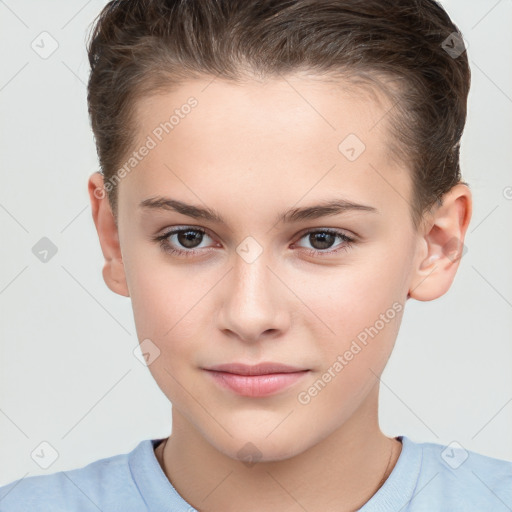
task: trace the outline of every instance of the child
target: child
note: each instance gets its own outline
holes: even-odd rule
[[[435,0],[118,0],[108,3],[97,20],[88,49],[92,69],[88,87],[88,104],[102,172],[90,176],[89,189],[93,215],[105,261],[103,276],[111,291],[131,298],[141,351],[156,382],[172,403],[172,433],[168,438],[143,440],[132,452],[98,460],[82,468],[18,480],[0,489],[0,511],[205,511],[209,512],[488,511],[512,511],[512,462],[495,459],[455,446],[416,442],[404,435],[391,438],[381,432],[378,421],[379,379],[391,354],[408,298],[429,302],[447,293],[457,271],[472,210],[471,192],[459,173],[459,144],[465,121],[470,72],[460,32]]]

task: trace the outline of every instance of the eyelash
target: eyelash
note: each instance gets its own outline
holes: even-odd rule
[[[192,257],[204,250],[193,250],[195,249],[186,250],[174,249],[169,245],[168,238],[172,235],[188,231],[199,232],[210,236],[204,229],[196,227],[186,227],[184,228],[174,229],[153,238],[154,241],[159,243],[160,246],[163,251],[169,254],[177,256]],[[350,250],[355,243],[356,240],[339,231],[331,229],[313,229],[302,234],[299,240],[313,233],[325,233],[337,236],[345,243],[335,250],[326,251],[303,248],[308,254],[317,257],[330,256],[337,253]]]

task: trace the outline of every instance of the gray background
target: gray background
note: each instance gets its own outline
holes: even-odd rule
[[[0,37],[2,56],[0,87],[0,221],[1,225],[0,314],[0,486],[20,477],[79,467],[97,459],[132,450],[141,439],[163,437],[170,432],[171,407],[144,365],[133,355],[137,341],[129,299],[113,294],[104,284],[101,273],[103,262],[87,194],[87,178],[98,166],[86,105],[86,83],[89,69],[85,51],[85,30],[105,4],[105,0],[73,1],[0,0]],[[415,440],[448,444],[455,440],[467,449],[512,461],[512,65],[512,0],[449,0],[442,3],[464,33],[473,74],[468,121],[462,143],[463,178],[470,183],[474,198],[474,212],[466,240],[467,249],[452,287],[446,295],[432,302],[408,301],[396,348],[382,377],[380,411],[381,427],[387,435],[405,434]],[[46,264],[37,259],[31,249],[46,236],[59,250]],[[31,46],[46,37],[44,49],[51,50],[51,39],[42,33],[46,30],[59,45],[53,54],[43,59]],[[47,469],[38,465],[34,451],[53,453],[44,441],[56,449],[57,457]]]

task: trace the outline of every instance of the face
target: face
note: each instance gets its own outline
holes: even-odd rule
[[[237,459],[243,446],[255,446],[263,460],[280,460],[302,452],[351,422],[372,398],[374,408],[378,380],[393,349],[410,284],[410,273],[418,241],[410,216],[411,181],[409,171],[389,158],[386,122],[387,101],[305,76],[297,75],[284,79],[235,85],[219,80],[191,81],[164,95],[145,98],[137,103],[138,146],[152,146],[119,184],[119,241],[138,337],[151,352],[149,368],[160,388],[173,404],[173,413],[217,450]],[[238,363],[251,365],[273,361],[305,371],[280,378],[239,379],[229,388],[221,374],[205,370],[219,364]],[[177,201],[213,212],[223,220],[193,214],[193,210],[152,207],[158,199]],[[343,201],[365,206],[357,208],[309,209]],[[163,124],[178,109],[172,128]],[[193,95],[195,106],[184,107]]]

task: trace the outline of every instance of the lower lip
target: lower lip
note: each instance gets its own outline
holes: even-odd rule
[[[276,373],[264,375],[251,375],[253,376],[234,374],[220,371],[206,370],[220,386],[230,389],[239,395],[251,397],[262,397],[274,394],[287,388],[302,379],[310,370],[298,372],[284,373]]]

